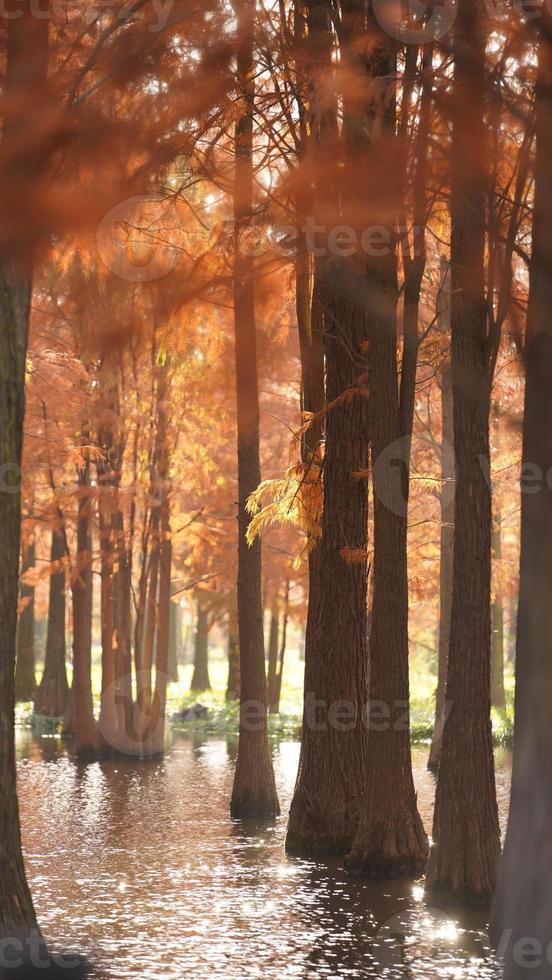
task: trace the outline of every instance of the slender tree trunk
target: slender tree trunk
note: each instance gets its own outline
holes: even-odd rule
[[[196,603],[197,616],[194,649],[194,667],[191,684],[191,691],[201,692],[211,689],[208,654],[209,618],[204,596],[198,593]]]
[[[452,143],[451,210],[452,221],[451,280],[452,366],[456,468],[455,523],[451,631],[446,696],[451,708],[444,730],[437,786],[432,848],[427,873],[427,894],[447,899],[489,901],[494,891],[500,848],[490,713],[490,658],[491,510],[489,428],[490,393],[490,359],[484,275],[485,234],[484,225],[486,182],[486,140],[481,93],[486,90],[485,43],[479,0],[460,0],[454,31],[454,75]]]
[[[526,492],[521,493],[521,545],[520,588],[517,633],[514,755],[509,819],[494,915],[494,938],[498,945],[506,939],[504,980],[521,980],[529,973],[537,980],[550,977],[551,908],[550,887],[552,864],[549,829],[552,818],[552,773],[549,748],[552,737],[552,601],[552,488],[547,477],[552,468],[552,323],[549,312],[552,307],[552,27],[548,13],[540,22],[539,65],[536,92],[536,148],[533,235],[525,358],[526,380],[523,432],[523,463],[530,475],[537,469],[542,476],[536,493],[532,475]]]
[[[106,496],[108,489],[107,485],[100,480],[99,524],[100,528],[100,554],[101,600],[100,612],[101,622],[101,648],[102,682],[99,726],[105,752],[114,749],[117,744],[117,717],[115,703],[114,616],[113,585],[113,550],[110,525],[109,506]]]
[[[236,0],[237,34],[237,80],[239,99],[235,135],[234,227],[235,231],[234,296],[238,455],[238,572],[237,595],[241,679],[239,744],[230,811],[234,817],[272,816],[280,811],[267,735],[267,700],[263,629],[261,541],[257,538],[250,547],[246,539],[249,522],[246,502],[261,480],[259,438],[259,400],[257,366],[254,271],[251,258],[243,252],[243,242],[253,214],[253,121],[255,98],[254,71],[254,38],[256,14],[255,0]],[[251,718],[251,705],[255,708],[255,719]]]
[[[442,431],[440,461],[441,469],[440,524],[440,580],[438,646],[438,674],[435,710],[435,721],[427,769],[434,772],[438,770],[441,755],[443,731],[446,720],[446,684],[450,637],[453,576],[454,520],[454,487],[455,473],[453,444],[454,440],[452,380],[449,350],[447,350],[441,369],[441,411]],[[441,279],[437,304],[437,327],[443,335],[448,334],[450,325],[450,270],[448,261],[441,258]]]
[[[269,712],[273,714],[273,709],[276,699],[276,689],[279,649],[278,645],[279,633],[279,616],[277,606],[273,606],[271,611],[268,650],[268,667],[267,678],[268,704]]]
[[[156,649],[156,675],[152,725],[152,750],[154,754],[163,754],[165,746],[165,726],[169,661],[171,599],[172,545],[170,514],[170,505],[168,489],[168,473],[169,465],[165,410],[160,408],[160,431],[161,449],[160,481],[163,485],[161,490],[162,496],[160,508],[161,537]]]
[[[16,701],[27,702],[34,700],[36,692],[35,659],[35,628],[34,605],[35,590],[34,586],[25,584],[22,580],[20,587],[20,599],[26,603],[19,616],[17,627],[17,649],[15,679]],[[22,566],[22,574],[35,566],[35,544],[33,539],[29,546],[25,560]]]
[[[491,618],[492,641],[491,646],[491,705],[499,710],[506,707],[506,700],[504,682],[504,611],[502,591],[500,585],[495,590],[492,603]],[[501,518],[500,509],[496,508],[494,519],[494,524],[492,532],[492,551],[494,560],[499,563],[502,559]]]
[[[287,638],[287,631],[289,612],[289,594],[290,584],[288,580],[286,584],[286,590],[282,615],[281,633],[279,649],[277,655],[276,669],[274,681],[274,688],[273,697],[269,701],[269,711],[274,714],[279,714],[280,710],[280,705]]]
[[[52,532],[51,547],[51,563],[59,568],[50,576],[50,585],[47,638],[44,670],[35,701],[35,711],[39,714],[53,718],[63,717],[67,704],[69,689],[66,670],[65,599],[65,569],[59,566],[65,557],[65,543],[63,533],[55,528]]]
[[[237,626],[237,614],[232,608],[228,615],[228,632],[227,636],[228,650],[228,676],[226,696],[226,701],[234,701],[239,699],[240,693],[240,667],[239,650]]]
[[[113,422],[99,432],[99,442],[103,455],[102,461],[97,463],[98,479],[101,594],[101,611],[102,681],[99,726],[103,750],[107,755],[119,746],[118,718],[116,699],[117,678],[115,659],[115,632],[116,628],[114,575],[116,562],[114,518],[117,508],[117,483]],[[119,417],[117,385],[113,365],[106,356],[102,364],[100,374],[100,384],[106,412],[113,420]]]
[[[181,616],[179,603],[171,601],[169,612],[169,640],[168,663],[168,677],[169,681],[175,683],[179,681],[178,668],[180,660],[181,644]],[[172,592],[172,582],[171,584],[171,594]]]
[[[80,757],[90,757],[95,755],[99,746],[99,739],[93,709],[91,670],[92,662],[92,617],[93,595],[91,502],[89,480],[89,466],[87,462],[79,470],[78,479],[80,488],[77,523],[77,548],[76,575],[72,584],[73,624],[73,692],[75,719],[75,752]]]

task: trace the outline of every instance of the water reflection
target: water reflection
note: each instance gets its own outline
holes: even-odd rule
[[[79,765],[70,759],[60,739],[34,740],[29,733],[19,733],[19,781],[25,853],[40,919],[47,937],[59,947],[79,947],[95,954],[104,977],[179,980],[186,977],[238,980],[245,978],[382,978],[386,980],[437,980],[469,977],[496,978],[500,975],[486,947],[484,914],[479,910],[466,911],[461,919],[425,905],[416,883],[379,883],[350,881],[338,861],[332,864],[288,858],[284,853],[285,816],[264,824],[232,822],[226,809],[231,787],[234,744],[222,740],[178,738],[168,758],[148,764],[132,760]],[[282,743],[275,751],[275,766],[283,814],[289,806],[298,758],[297,743]],[[425,768],[425,748],[414,752],[420,810],[430,828],[435,782]],[[498,791],[504,822],[510,762],[504,754],[499,758]]]

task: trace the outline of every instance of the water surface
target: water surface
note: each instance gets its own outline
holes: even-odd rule
[[[426,906],[416,883],[352,882],[339,865],[287,857],[284,852],[285,816],[264,825],[246,825],[230,820],[228,809],[235,747],[221,740],[177,737],[167,758],[153,763],[126,761],[75,764],[58,739],[33,740],[29,733],[19,733],[19,786],[25,855],[40,921],[47,939],[60,948],[77,948],[93,954],[101,975],[112,980],[184,980],[250,980],[378,977],[387,980],[443,980],[450,978],[499,978],[499,970],[488,952],[483,911],[452,913]],[[298,760],[299,744],[285,741],[274,748],[275,769],[283,815],[289,807]],[[414,750],[415,775],[422,818],[430,830],[435,781],[425,768],[426,748]],[[503,825],[506,819],[510,762],[506,753],[497,756],[498,797]]]

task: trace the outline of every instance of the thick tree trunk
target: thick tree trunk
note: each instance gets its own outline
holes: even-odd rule
[[[456,471],[455,520],[451,630],[446,696],[451,708],[444,730],[437,786],[432,848],[427,873],[427,892],[432,896],[455,899],[489,901],[494,891],[500,846],[490,715],[490,658],[491,510],[489,436],[490,378],[486,299],[484,283],[484,224],[486,181],[486,140],[481,93],[485,91],[485,43],[478,0],[460,0],[455,26],[451,199],[452,231],[451,274],[452,369]]]
[[[69,691],[66,668],[66,645],[65,622],[66,603],[65,598],[65,569],[59,567],[65,557],[65,543],[62,531],[55,528],[52,532],[51,547],[51,562],[56,568],[50,578],[50,585],[46,650],[44,670],[35,701],[35,711],[39,714],[53,718],[63,717],[67,704]]]
[[[446,720],[446,684],[450,637],[453,577],[454,521],[454,482],[455,478],[452,376],[450,362],[450,354],[447,349],[441,369],[440,387],[441,391],[441,416],[442,430],[440,460],[441,472],[440,517],[440,574],[438,652],[438,673],[435,708],[435,721],[428,762],[428,769],[437,773],[441,755],[443,730]],[[441,280],[437,304],[437,327],[443,335],[448,334],[450,325],[450,264],[441,258]]]
[[[28,702],[34,700],[36,692],[35,659],[35,628],[34,605],[35,590],[33,586],[21,581],[20,588],[20,599],[26,603],[18,618],[17,631],[17,649],[15,679],[15,690],[16,700],[20,702]],[[22,574],[35,566],[35,544],[33,539],[29,546],[25,560],[22,566]]]
[[[21,465],[23,434],[26,357],[32,283],[32,241],[18,241],[19,226],[9,227],[5,235],[15,239],[0,255],[0,464],[5,483],[0,494],[0,892],[0,933],[9,935],[12,930],[25,931],[36,927],[36,918],[25,874],[21,845],[16,785],[14,730],[16,636],[21,526]],[[3,90],[2,149],[4,153],[3,177],[6,194],[16,201],[31,188],[35,191],[38,178],[49,156],[44,148],[36,146],[35,127],[42,135],[45,109],[45,80],[47,76],[49,18],[36,18],[33,5],[26,1],[20,5],[19,16],[8,18],[5,28],[5,71]]]
[[[267,698],[263,632],[262,575],[261,541],[257,538],[249,547],[246,537],[250,519],[246,508],[248,499],[261,481],[259,435],[259,400],[257,366],[254,271],[251,258],[242,250],[253,213],[253,120],[255,96],[254,73],[254,37],[256,13],[255,0],[236,0],[237,34],[237,80],[239,99],[235,135],[234,225],[235,235],[234,280],[234,308],[237,408],[238,474],[238,570],[237,597],[241,679],[239,744],[231,803],[231,815],[242,818],[272,816],[280,811],[267,735]]]
[[[379,257],[368,258],[365,265],[366,285],[365,316],[369,340],[370,437],[374,496],[374,557],[370,639],[369,698],[367,715],[368,741],[366,778],[359,824],[347,866],[356,875],[392,877],[419,873],[425,866],[428,850],[427,838],[417,808],[411,761],[409,709],[407,524],[411,438],[414,412],[420,287],[424,266],[423,232],[425,213],[415,241],[415,258],[405,261],[404,339],[400,388],[397,373],[397,235],[389,217],[398,212],[397,187],[391,171],[398,149],[395,134],[395,92],[396,56],[394,44],[370,22],[371,49],[366,89],[364,138],[360,125],[351,126],[352,162],[357,157],[368,173],[370,222],[388,230],[388,245]],[[357,62],[356,42],[363,23],[356,0],[349,0],[350,58]],[[420,169],[428,150],[423,140],[417,164]],[[431,103],[424,99],[422,121],[425,127]],[[421,193],[425,211],[425,180],[421,181]]]
[[[326,420],[326,444],[324,462],[324,503],[319,558],[319,599],[316,664],[306,669],[308,679],[303,726],[301,766],[290,813],[286,847],[290,853],[344,853],[350,848],[357,825],[364,777],[366,733],[362,717],[366,699],[367,637],[366,565],[367,561],[367,496],[366,475],[368,460],[368,406],[363,344],[366,339],[362,302],[359,298],[358,275],[349,262],[332,259],[326,266],[324,287],[325,307],[326,399],[330,407]]]
[[[20,474],[23,428],[25,367],[31,288],[30,278],[23,278],[3,267],[0,271],[0,460],[3,473],[14,479],[9,491],[0,494],[0,666],[0,932],[33,926],[37,923],[26,879],[21,846],[17,797],[14,735],[15,673],[15,656],[20,550]]]
[[[201,692],[211,689],[209,673],[209,618],[204,597],[198,592],[196,603],[196,611],[197,615],[194,648],[194,667],[191,684],[191,691]]]
[[[366,340],[360,277],[352,261],[328,255],[316,261],[311,315],[312,331],[311,349],[302,350],[303,389],[306,396],[305,375],[309,379],[314,412],[320,398],[321,338],[326,361],[326,432],[324,462],[324,497],[321,540],[310,556],[309,578],[310,586],[305,655],[305,696],[299,769],[289,820],[285,849],[296,854],[344,853],[350,848],[357,825],[364,777],[366,734],[362,717],[366,696],[367,626],[366,622],[367,484],[365,475],[368,462],[368,429],[366,364],[363,346]],[[326,229],[340,223],[339,198],[336,183],[337,130],[334,99],[319,105],[317,91],[330,72],[333,42],[331,6],[325,2],[308,2],[310,116],[313,136],[305,165],[313,168],[307,178],[315,184],[314,207]],[[322,188],[319,170],[325,169]],[[312,437],[311,454],[317,448]]]
[[[523,428],[523,463],[530,475],[537,471],[542,475],[537,492],[531,475],[530,486],[521,495],[521,546],[520,589],[517,633],[514,753],[510,813],[494,916],[494,939],[504,947],[505,980],[521,980],[529,974],[537,980],[548,980],[550,973],[552,851],[550,845],[550,825],[552,818],[552,773],[549,748],[552,740],[552,551],[552,487],[547,476],[552,470],[552,321],[549,314],[552,307],[552,29],[549,15],[542,19],[536,99],[536,148],[533,235],[525,360],[526,372],[525,409]]]

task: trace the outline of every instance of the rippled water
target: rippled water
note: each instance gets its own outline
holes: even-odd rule
[[[57,739],[33,741],[29,734],[19,733],[19,784],[25,853],[39,917],[46,937],[59,948],[75,947],[93,954],[103,978],[220,980],[378,977],[387,980],[440,980],[451,978],[496,978],[500,975],[486,948],[484,913],[476,909],[459,918],[424,905],[416,883],[363,883],[350,880],[339,865],[289,858],[284,854],[285,817],[261,826],[236,823],[228,816],[234,749],[224,741],[177,738],[167,759],[153,763],[105,762],[85,766],[73,763]],[[284,742],[275,748],[275,766],[283,814],[289,806],[300,746]],[[426,748],[418,748],[413,754],[420,809],[429,829],[435,781],[425,768]],[[510,760],[504,754],[498,758],[498,790],[502,821],[506,816]]]

